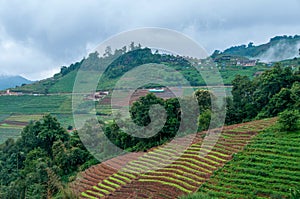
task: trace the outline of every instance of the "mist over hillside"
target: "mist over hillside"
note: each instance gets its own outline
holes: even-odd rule
[[[229,55],[242,56],[247,57],[253,59],[258,59],[263,62],[275,62],[288,59],[291,59],[295,57],[299,57],[300,41],[300,36],[298,35],[293,36],[289,36],[283,35],[285,36],[278,36],[271,38],[269,42],[268,43],[256,46],[251,42],[247,45],[245,45],[233,46],[227,49],[222,52],[217,50],[213,53],[213,57],[220,54]]]
[[[263,52],[255,58],[258,59],[263,62],[273,62],[278,61],[295,58],[295,57],[299,57],[300,41],[296,41],[295,43],[288,42],[285,40],[280,40],[278,43],[273,46],[270,47],[267,51]]]

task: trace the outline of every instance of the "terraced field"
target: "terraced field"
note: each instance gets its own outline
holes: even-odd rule
[[[232,161],[220,170],[206,183],[200,188],[199,192],[203,192],[211,196],[214,196],[220,198],[289,198],[290,189],[300,189],[300,132],[287,133],[271,131],[262,133],[255,137],[252,143],[247,146],[244,150],[236,155]]]
[[[73,122],[71,94],[60,94],[62,95],[34,96],[30,95],[16,96],[0,96],[0,144],[4,142],[7,138],[14,138],[14,139],[19,137],[23,128],[31,121],[35,121],[40,119],[44,115],[49,113],[58,118],[59,121],[66,129],[69,125],[74,126]]]
[[[275,119],[271,119],[230,126],[224,128],[220,137],[212,150],[202,146],[204,136],[206,132],[202,132],[195,135],[189,135],[194,137],[193,142],[184,149],[184,153],[180,153],[185,145],[191,139],[188,136],[176,139],[171,145],[157,147],[144,154],[127,158],[126,156],[116,158],[109,160],[115,164],[111,166],[104,163],[95,166],[83,172],[77,180],[71,187],[79,193],[81,198],[86,198],[95,199],[104,197],[109,198],[172,198],[197,191],[200,186],[211,177],[214,172],[224,166],[224,164],[232,159],[233,155],[243,149],[257,132],[274,123]]]

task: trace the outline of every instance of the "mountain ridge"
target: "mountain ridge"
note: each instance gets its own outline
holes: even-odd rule
[[[0,90],[4,90],[9,88],[13,88],[17,86],[20,86],[26,84],[30,84],[34,82],[30,80],[29,80],[24,77],[20,75],[0,75]]]

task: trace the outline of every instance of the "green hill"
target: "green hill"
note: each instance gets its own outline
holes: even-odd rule
[[[203,79],[195,68],[195,62],[201,71],[209,71],[211,66],[205,64],[206,60],[195,60],[188,58],[177,56],[155,53],[148,48],[135,47],[133,51],[126,51],[125,48],[117,49],[114,54],[111,53],[101,58],[97,52],[89,54],[88,57],[67,67],[65,66],[62,67],[60,73],[55,74],[53,77],[22,86],[18,86],[11,90],[15,91],[29,93],[71,93],[73,89],[73,85],[79,68],[96,72],[91,74],[100,76],[99,71],[103,70],[104,64],[113,61],[105,71],[103,77],[99,82],[98,89],[108,89],[113,88],[115,83],[123,74],[139,65],[151,63],[162,64],[170,67],[183,74],[185,78],[189,81],[192,86],[201,86],[206,85]],[[247,76],[251,79],[256,75],[270,67],[270,65],[258,62],[251,61],[251,59],[258,59],[263,62],[276,61],[282,61],[286,65],[292,66],[296,68],[299,67],[299,59],[295,58],[299,56],[300,36],[297,35],[293,36],[278,36],[271,38],[268,43],[256,46],[251,43],[247,45],[234,46],[227,49],[223,52],[216,50],[211,57],[215,62],[219,70],[225,84],[230,84],[234,77],[238,74]],[[177,86],[177,82],[169,82]],[[117,56],[118,58],[114,60]]]
[[[116,81],[124,74],[128,71],[140,65],[150,63],[163,64],[180,72],[189,81],[192,86],[200,86],[207,85],[193,64],[186,60],[186,58],[169,55],[163,55],[155,53],[152,53],[150,49],[144,48],[124,53],[110,64],[108,68],[107,68],[99,82],[98,89],[109,89],[113,88]],[[54,75],[53,77],[30,84],[17,87],[11,90],[18,92],[31,93],[71,93],[73,89],[73,85],[79,68],[92,71],[90,74],[100,76],[103,65],[102,63],[112,60],[116,55],[111,55],[111,57],[100,58],[96,52],[90,54],[88,57],[68,67],[62,67],[60,73]],[[266,70],[268,66],[261,64],[257,64],[251,67],[239,66],[235,63],[223,65],[219,64],[217,65],[225,84],[230,84],[234,77],[238,74],[248,76],[251,80],[257,72]],[[170,85],[178,86],[178,81],[172,81],[172,75],[165,74],[165,78],[170,80]],[[199,69],[202,71],[211,71],[210,67],[200,64]],[[214,76],[208,77],[214,80]]]

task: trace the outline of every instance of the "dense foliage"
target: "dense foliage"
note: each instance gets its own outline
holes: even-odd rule
[[[130,127],[130,126],[127,127],[125,132],[114,122],[108,125],[105,129],[105,133],[108,138],[115,144],[121,148],[134,151],[145,150],[158,145],[162,144],[175,136],[178,130],[180,124],[181,118],[181,114],[180,105],[178,100],[174,98],[166,100],[157,97],[153,94],[149,94],[144,97],[142,97],[131,106],[130,111],[134,123],[140,126],[146,126],[153,121],[150,120],[149,114],[149,110],[151,105],[160,105],[164,107],[166,111],[167,115],[165,124],[162,129],[157,129],[158,131],[155,135],[148,138],[141,138],[130,135],[134,133]],[[127,133],[125,133],[130,131],[130,134]],[[126,123],[126,120],[122,122]]]
[[[82,144],[76,131],[69,135],[66,130],[62,128],[56,119],[49,115],[45,115],[41,121],[33,122],[24,128],[22,132],[21,138],[15,141],[12,139],[8,139],[5,143],[0,146],[0,198],[6,199],[23,198],[35,198],[39,199],[52,197],[61,190],[63,186],[61,185],[60,180],[67,182],[72,179],[72,175],[76,174],[82,165],[88,161],[93,159]]]
[[[299,86],[300,76],[292,71],[291,67],[283,67],[277,63],[272,69],[265,72],[263,74],[252,80],[245,76],[237,75],[232,84],[233,85],[232,92],[232,99],[228,99],[227,108],[226,124],[238,123],[256,118],[264,118],[276,116],[279,113],[287,109],[299,109],[299,101],[300,97],[299,92]]]

